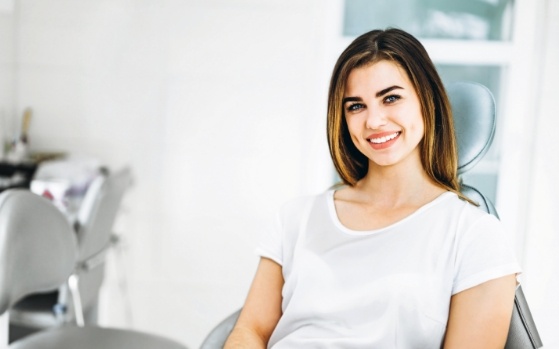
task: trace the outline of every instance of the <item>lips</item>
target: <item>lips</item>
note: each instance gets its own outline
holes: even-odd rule
[[[397,131],[398,132],[386,132],[379,134],[375,134],[368,137],[367,139],[370,143],[374,144],[378,144],[378,145],[386,143],[392,140],[393,140],[399,136],[401,132]]]

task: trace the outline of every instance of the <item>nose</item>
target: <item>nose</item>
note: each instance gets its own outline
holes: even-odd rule
[[[383,126],[387,124],[387,118],[386,111],[382,108],[372,108],[368,107],[367,112],[366,127],[373,130],[378,129]]]

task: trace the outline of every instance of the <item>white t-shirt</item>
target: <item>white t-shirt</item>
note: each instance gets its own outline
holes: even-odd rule
[[[353,231],[343,226],[337,217],[334,204],[334,190],[319,195],[296,199],[286,204],[279,212],[273,228],[267,231],[257,250],[260,256],[272,259],[281,265],[284,279],[282,307],[283,313],[269,341],[268,348],[280,349],[307,348],[441,348],[448,319],[450,299],[452,295],[492,279],[521,272],[514,253],[500,222],[495,218],[461,199],[454,193],[446,192],[411,215],[385,228],[372,231]]]

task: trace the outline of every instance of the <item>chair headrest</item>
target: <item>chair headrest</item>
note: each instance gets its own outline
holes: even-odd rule
[[[492,94],[489,89],[479,83],[467,82],[455,82],[447,85],[446,88],[450,101],[452,107],[458,148],[458,174],[464,173],[475,166],[488,150],[492,142],[494,136],[496,123],[495,116],[495,102]]]

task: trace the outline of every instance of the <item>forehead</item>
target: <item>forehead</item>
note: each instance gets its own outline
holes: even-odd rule
[[[361,94],[368,91],[374,94],[376,92],[391,86],[397,85],[405,89],[414,89],[404,69],[395,62],[387,60],[382,60],[377,62],[353,69],[350,73],[347,80],[344,94],[347,96],[357,93]]]

